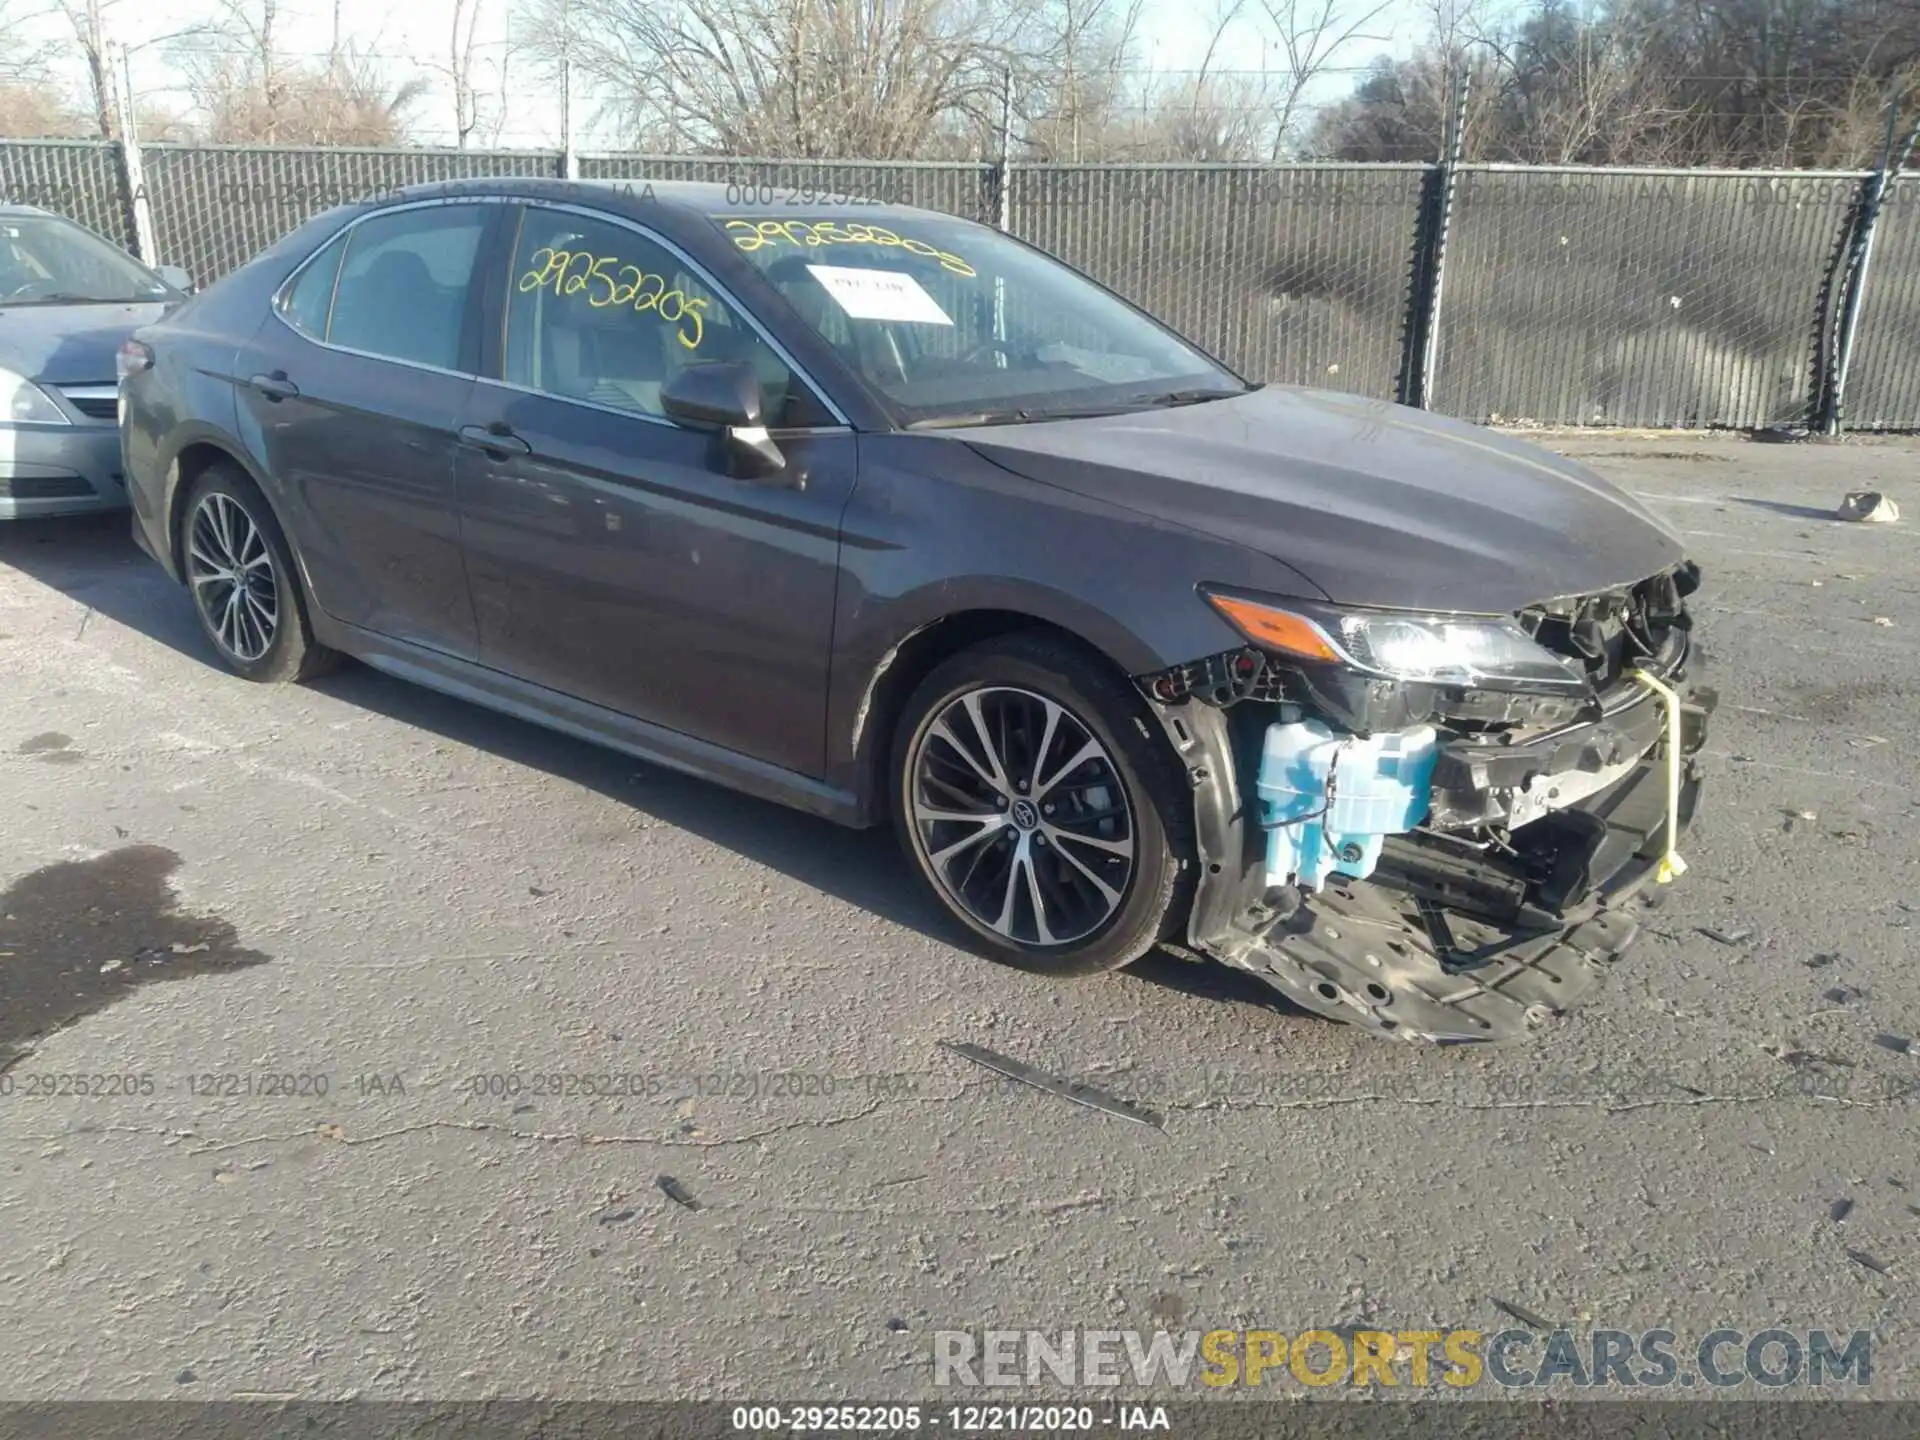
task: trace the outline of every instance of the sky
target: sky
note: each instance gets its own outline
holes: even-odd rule
[[[379,56],[393,82],[421,73],[432,88],[411,114],[414,139],[427,144],[453,142],[452,106],[443,72],[450,43],[453,0],[337,0],[342,34],[364,51]],[[204,19],[214,7],[206,0],[115,0],[108,12],[110,34],[127,49],[134,90],[143,103],[177,111],[190,110],[189,98],[170,56],[167,38]],[[1145,0],[1137,63],[1158,72],[1193,69],[1201,63],[1211,33],[1210,8],[1201,0]],[[515,73],[510,67],[498,144],[503,147],[556,148],[560,142],[560,105],[551,88],[525,69]],[[287,55],[324,56],[332,38],[336,0],[283,0],[279,22]],[[1353,72],[1382,52],[1404,53],[1417,0],[1392,0],[1392,8],[1373,29],[1394,38],[1355,44],[1335,59],[1343,73],[1326,84],[1331,93],[1343,93]],[[505,53],[509,0],[483,0],[476,50],[484,90],[498,97],[498,64]],[[594,120],[591,104],[575,100],[579,149],[614,147],[618,138]],[[1259,40],[1245,35],[1225,64],[1252,71],[1263,67]],[[76,55],[68,78],[78,91],[84,84]]]

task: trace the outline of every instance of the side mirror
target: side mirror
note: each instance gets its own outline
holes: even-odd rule
[[[154,273],[171,288],[184,294],[194,293],[195,285],[191,275],[182,267],[171,265],[156,266]]]
[[[742,479],[764,479],[782,472],[787,465],[784,455],[768,434],[762,412],[761,386],[753,367],[743,362],[711,362],[692,365],[672,376],[662,387],[659,400],[668,418],[687,428],[718,432],[729,459],[731,472]]]

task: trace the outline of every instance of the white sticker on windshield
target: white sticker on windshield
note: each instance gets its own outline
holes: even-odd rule
[[[913,276],[902,272],[822,265],[807,265],[807,269],[851,318],[952,326],[952,320]]]

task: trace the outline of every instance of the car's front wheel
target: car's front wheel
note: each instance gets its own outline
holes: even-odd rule
[[[905,705],[892,754],[894,818],[908,853],[942,905],[971,931],[981,950],[1005,964],[1064,977],[1117,969],[1141,957],[1182,920],[1190,888],[1191,816],[1179,769],[1138,693],[1096,656],[1051,636],[1015,636],[962,651],[935,668]]]
[[[215,465],[202,474],[188,498],[180,532],[183,567],[200,626],[227,666],[246,679],[264,682],[307,680],[336,663],[338,655],[314,640],[300,583],[287,541],[270,507],[249,477],[226,465]]]

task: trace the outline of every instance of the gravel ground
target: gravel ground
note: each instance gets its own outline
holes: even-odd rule
[[[1920,512],[1920,443],[1803,446],[1594,436],[1556,439],[1676,519],[1707,571],[1698,614],[1722,702],[1686,881],[1586,1007],[1525,1048],[1473,1053],[1398,1046],[1276,1007],[1253,981],[1167,957],[1097,981],[1058,985],[971,959],[914,891],[886,836],[844,832],[351,667],[308,689],[257,689],[216,669],[179,593],[111,521],[15,523],[0,532],[0,743],[7,804],[0,857],[0,1173],[0,1397],[900,1397],[930,1394],[932,1331],[980,1327],[1507,1326],[1497,1301],[1579,1327],[1874,1330],[1873,1395],[1920,1399],[1912,1290],[1920,1265],[1920,1157],[1912,1101],[1920,1045],[1920,850],[1911,697],[1920,691],[1920,571],[1912,526],[1842,526],[1824,517],[1847,488],[1883,487]],[[1163,1114],[1163,1132],[1004,1081],[938,1045],[978,1043]],[[62,1095],[60,1076],[126,1076]]]

